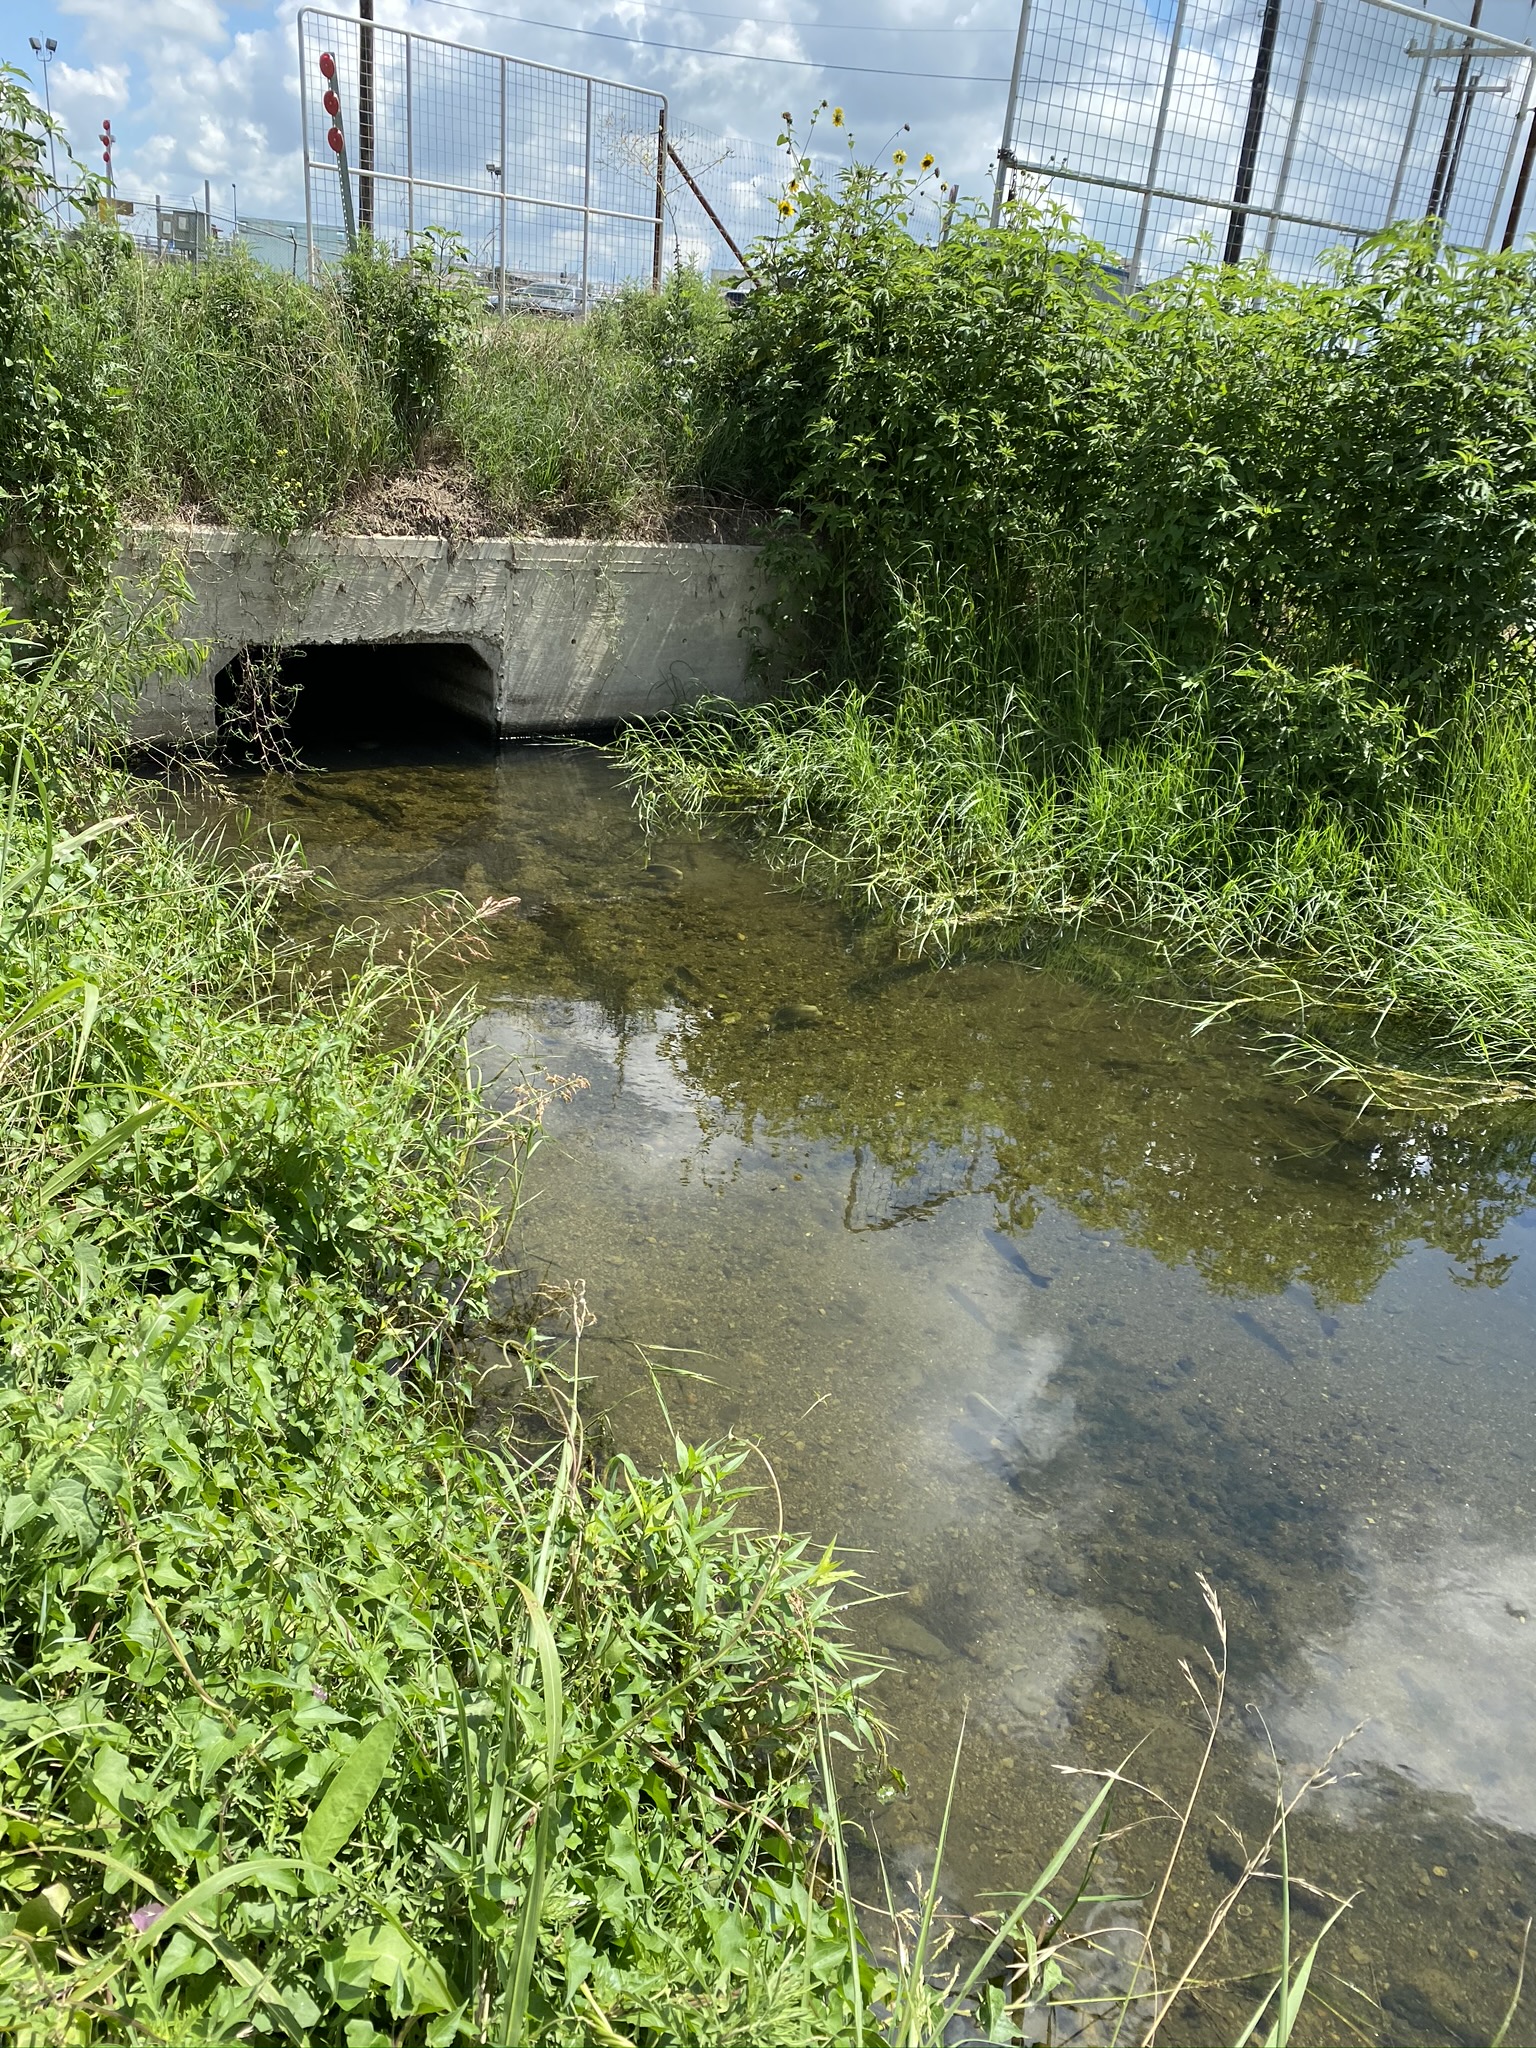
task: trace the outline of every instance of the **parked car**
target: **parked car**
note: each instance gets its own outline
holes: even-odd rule
[[[557,318],[578,318],[583,312],[583,294],[580,286],[555,282],[534,282],[521,285],[507,294],[507,311]]]

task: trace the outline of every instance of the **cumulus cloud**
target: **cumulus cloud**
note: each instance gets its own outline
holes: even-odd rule
[[[898,136],[914,157],[934,151],[945,176],[971,194],[988,192],[1017,20],[1015,0],[973,0],[938,17],[926,0],[777,0],[743,18],[721,3],[695,12],[646,0],[492,0],[486,9],[433,0],[377,0],[379,23],[665,92],[675,128],[750,140],[769,151],[785,107],[803,123],[823,97],[845,107],[863,152],[882,156]],[[118,183],[200,200],[202,180],[274,215],[303,213],[293,0],[36,0],[35,23],[62,42],[52,81],[77,148],[90,155],[95,124],[109,111],[119,136]],[[1073,164],[1132,178],[1146,169],[1175,12],[1171,0],[1098,0],[1089,32],[1070,0],[1035,0],[1021,106],[1018,152],[1040,166]],[[1331,219],[1376,221],[1392,191],[1397,141],[1416,74],[1403,17],[1363,6],[1331,9],[1291,177],[1290,205]],[[1161,181],[1185,191],[1230,193],[1256,47],[1258,0],[1186,0],[1184,42],[1160,167]],[[1452,230],[1470,239],[1484,232],[1518,96],[1483,92],[1474,105]],[[1285,8],[1259,167],[1260,190],[1272,189],[1292,114],[1309,9]],[[1050,190],[1122,254],[1137,237],[1138,203],[1131,196],[1053,176]],[[1147,259],[1156,268],[1180,262],[1190,234],[1224,232],[1224,210],[1158,201],[1146,225]],[[1423,205],[1437,150],[1439,121],[1425,120],[1405,202]],[[1529,0],[1488,0],[1483,27],[1519,38],[1529,33]],[[1331,237],[1283,229],[1280,252],[1310,253]],[[1351,36],[1365,54],[1348,77],[1339,68]]]
[[[377,0],[379,23],[638,84],[668,94],[675,122],[771,148],[782,108],[793,107],[803,121],[824,96],[846,106],[863,143],[874,149],[909,119],[914,137],[969,187],[982,188],[1002,120],[1001,85],[933,82],[924,71],[1006,73],[1015,16],[1011,0],[980,0],[945,20],[919,0],[782,0],[744,19],[720,3],[696,15],[641,0],[491,0],[501,11],[695,48],[670,50],[587,38],[419,0]],[[118,188],[200,203],[203,179],[213,186],[216,212],[226,207],[229,183],[238,183],[241,209],[303,215],[294,6],[198,0],[38,0],[35,32],[55,34],[62,48],[50,82],[78,155],[92,157],[95,128],[108,112],[118,136]],[[835,69],[835,60],[923,74],[904,78],[849,77]],[[870,34],[805,24],[868,22]],[[766,57],[794,60],[783,71],[753,60]],[[24,36],[16,36],[11,60],[27,59]],[[873,31],[905,27],[924,31],[910,36]]]

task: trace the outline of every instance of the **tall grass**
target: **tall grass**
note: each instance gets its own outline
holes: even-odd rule
[[[645,533],[657,530],[677,506],[704,493],[711,481],[710,439],[701,424],[698,390],[723,341],[728,316],[719,297],[687,273],[674,278],[658,299],[636,292],[580,322],[515,318],[478,325],[465,342],[445,421],[444,444],[466,464],[496,515],[514,529],[543,524],[568,531]]]
[[[366,248],[316,288],[263,268],[237,249],[200,265],[149,266],[118,238],[89,231],[55,309],[54,330],[67,349],[104,355],[127,398],[108,409],[106,458],[117,497],[139,518],[188,517],[287,535],[331,519],[365,489],[427,463],[456,466],[491,518],[513,531],[654,532],[677,502],[698,494],[702,470],[694,429],[693,385],[726,320],[717,297],[686,276],[655,301],[640,293],[583,321],[488,319],[467,291],[423,261],[400,263]]]
[[[42,357],[93,253],[45,232],[35,110],[0,72],[0,315],[33,358],[0,365],[0,503],[60,598],[45,630],[0,612],[0,2033],[29,2047],[94,2038],[378,2043],[835,2038],[837,2004],[803,1962],[838,1946],[802,1844],[828,1730],[859,1740],[867,1725],[830,1608],[840,1577],[830,1561],[741,1519],[741,1455],[680,1450],[671,1472],[593,1466],[575,1414],[514,1331],[500,1354],[546,1425],[494,1443],[477,1439],[461,1331],[487,1322],[520,1166],[537,1134],[537,1102],[488,1127],[466,1048],[467,1009],[438,993],[471,972],[478,927],[462,906],[426,905],[404,957],[358,930],[313,957],[284,945],[277,908],[307,878],[296,847],[222,856],[156,819],[115,757],[116,720],[138,681],[173,657],[164,603],[102,604],[112,501],[78,469],[72,439],[113,344],[82,322]],[[421,392],[404,327],[377,298],[353,312],[386,331],[372,358],[398,431]]]

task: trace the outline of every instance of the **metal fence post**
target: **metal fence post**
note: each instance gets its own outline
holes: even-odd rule
[[[1327,0],[1313,0],[1312,14],[1273,202],[1274,209],[1268,223],[1263,252],[1266,262],[1271,256],[1279,223],[1278,215],[1284,206],[1300,128],[1301,117],[1309,85]]]
[[[1435,30],[1432,26],[1429,35],[1429,42],[1420,60],[1420,71],[1413,102],[1383,225],[1390,226],[1399,216],[1399,207],[1429,81],[1430,66],[1439,54],[1449,54],[1450,45],[1445,52],[1438,51],[1435,44]]]
[[[668,152],[668,103],[663,100],[658,116],[655,215],[652,270],[652,291],[660,292],[663,257],[664,217]]]
[[[590,77],[585,81],[585,151],[582,224],[582,315],[586,315],[589,305],[590,284],[589,280],[590,258],[592,143],[592,81]]]
[[[1521,130],[1530,108],[1533,77],[1533,61],[1525,65],[1525,80],[1518,108],[1511,126],[1510,139],[1491,207],[1483,239],[1485,250],[1492,244],[1498,217],[1520,145]],[[1506,248],[1510,246],[1511,236],[1507,235],[1499,246]],[[1531,153],[1531,145],[1528,141],[1526,155],[1527,162]],[[1528,185],[1529,173],[1527,168],[1525,181]]]
[[[363,234],[371,237],[374,226],[374,192],[371,174],[374,167],[374,114],[375,110],[373,0],[359,0],[358,149],[358,218]]]
[[[309,87],[306,41],[306,23],[308,10],[300,10],[297,21],[302,147],[304,169],[306,248],[307,280],[312,286],[315,280],[315,264]],[[157,196],[157,224],[159,210]]]
[[[504,316],[506,311],[507,195],[508,171],[507,142],[507,61],[504,56],[499,63],[500,92],[499,97],[498,249],[497,316]]]
[[[415,219],[414,131],[412,39],[408,34],[405,39],[405,119],[407,202],[407,253],[414,251]]]
[[[1004,125],[998,155],[996,176],[990,223],[994,229],[999,226],[1006,178],[1016,139],[1018,97],[1033,0],[1021,0],[1020,15],[1009,85]]]
[[[1171,36],[1133,252],[1128,269],[1128,284],[1133,290],[1139,285],[1154,189],[1157,183],[1187,10],[1187,0],[1179,0]]]

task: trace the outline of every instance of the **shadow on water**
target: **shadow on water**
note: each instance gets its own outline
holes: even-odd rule
[[[892,1664],[880,1688],[910,1792],[879,1810],[880,1839],[897,1866],[930,1854],[962,1711],[969,1717],[950,1883],[971,1896],[1021,1878],[1083,1797],[1054,1766],[1111,1763],[1150,1735],[1136,1768],[1173,1786],[1195,1760],[1200,1733],[1177,1665],[1207,1639],[1195,1571],[1217,1582],[1233,1629],[1235,1697],[1255,1708],[1220,1752],[1210,1809],[1252,1828],[1267,1805],[1265,1726],[1288,1763],[1313,1761],[1359,1720],[1349,1780],[1303,1819],[1292,1858],[1318,1881],[1361,1896],[1335,1938],[1311,2038],[1411,2043],[1487,2039],[1511,1992],[1522,1927],[1536,1894],[1536,1381],[1532,1336],[1536,1124],[1528,1117],[1368,1118],[1270,1075],[1233,1033],[1192,1038],[1181,1013],[1015,962],[916,967],[704,833],[647,841],[601,757],[553,749],[467,748],[454,756],[333,754],[327,771],[244,783],[258,821],[295,829],[335,883],[297,913],[309,929],[434,888],[519,897],[482,971],[477,1047],[490,1085],[527,1064],[588,1077],[591,1087],[554,1113],[519,1232],[530,1281],[582,1282],[599,1317],[585,1354],[618,1436],[646,1457],[667,1454],[653,1371],[684,1434],[742,1433],[771,1461],[790,1523],[837,1542],[885,1600],[858,1609],[855,1626]],[[1199,1823],[1170,1929],[1177,1952],[1232,1874],[1237,1845],[1214,1821]],[[1207,2039],[1229,2038],[1246,1994],[1211,1991]],[[1118,1846],[1118,1881],[1143,1885],[1156,1844]]]

